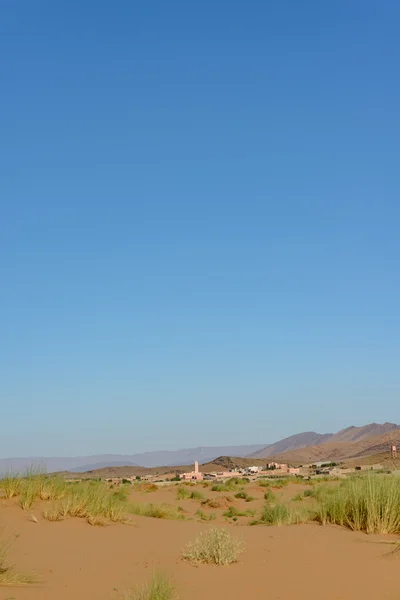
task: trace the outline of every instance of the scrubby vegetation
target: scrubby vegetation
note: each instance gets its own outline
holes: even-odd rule
[[[174,600],[176,597],[174,588],[168,578],[161,574],[155,574],[150,583],[146,584],[138,589],[125,592],[124,600]]]
[[[220,566],[227,565],[236,562],[239,555],[243,552],[244,548],[243,543],[232,535],[225,529],[214,528],[206,532],[201,534],[194,542],[189,544],[183,552],[183,558],[194,564],[204,563],[205,564],[214,564]]]

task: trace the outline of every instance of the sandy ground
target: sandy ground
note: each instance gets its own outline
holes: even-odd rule
[[[0,522],[3,530],[20,534],[12,549],[12,560],[20,572],[36,572],[44,583],[26,587],[0,587],[0,600],[120,600],[126,589],[150,579],[154,571],[162,571],[173,580],[180,600],[218,600],[222,597],[241,600],[359,600],[400,600],[400,553],[387,555],[391,547],[378,543],[386,536],[368,536],[331,526],[299,525],[282,527],[242,526],[248,519],[240,518],[236,524],[225,523],[220,513],[217,520],[245,542],[246,549],[238,563],[227,567],[200,566],[194,567],[180,559],[181,549],[201,532],[214,525],[193,520],[170,521],[133,516],[132,525],[113,525],[105,527],[92,527],[83,520],[74,519],[53,523],[40,518],[40,504],[33,511],[40,521],[36,524],[28,520],[28,514],[13,502],[7,501],[0,506]],[[163,489],[152,494],[132,493],[132,500],[147,502],[166,502],[180,504],[190,516],[201,504],[193,500],[176,501],[176,490]],[[237,508],[247,508],[251,505],[258,509],[262,504],[262,490],[249,488],[248,492],[259,496],[253,503],[236,502]],[[299,486],[290,486],[280,491],[287,501],[303,488]],[[208,498],[221,495],[204,490]]]

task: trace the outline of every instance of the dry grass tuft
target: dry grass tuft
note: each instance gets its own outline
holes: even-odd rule
[[[176,597],[174,588],[170,581],[162,574],[155,574],[150,583],[145,585],[138,589],[125,592],[124,600],[174,600]]]
[[[128,509],[130,513],[136,515],[146,517],[156,518],[160,519],[177,520],[182,520],[185,518],[181,507],[177,507],[172,505],[164,504],[148,504],[132,503],[128,505]]]
[[[238,557],[244,550],[243,542],[234,537],[225,529],[214,528],[202,534],[192,543],[188,544],[182,555],[184,559],[193,564],[212,564],[220,566],[224,566],[236,562]]]
[[[33,575],[22,574],[15,571],[14,567],[9,560],[9,555],[13,542],[17,536],[13,536],[6,539],[0,540],[0,585],[25,585],[37,582],[37,578]]]

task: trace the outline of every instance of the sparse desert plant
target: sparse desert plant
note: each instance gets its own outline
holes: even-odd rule
[[[204,500],[204,495],[200,492],[196,490],[193,490],[190,494],[190,499],[199,500]]]
[[[182,520],[185,518],[181,507],[176,507],[172,505],[164,504],[146,504],[132,503],[128,505],[128,511],[132,514],[139,516],[155,518],[161,519],[176,520]]]
[[[294,502],[302,501],[303,499],[303,495],[299,493],[300,494],[295,495],[292,499],[293,503]]]
[[[266,505],[264,506],[259,520],[251,523],[252,525],[263,524],[271,526],[273,525],[277,526],[306,523],[309,522],[315,518],[315,515],[306,509],[290,510],[286,505],[278,503],[274,505]]]
[[[291,515],[290,511],[286,505],[278,503],[272,506],[267,505],[263,507],[262,514],[261,512],[260,522],[269,525],[275,525],[279,526],[291,523]]]
[[[223,483],[215,484],[211,487],[212,491],[221,492],[232,492],[236,490],[239,490],[245,486],[248,480],[243,479],[236,477],[232,477]]]
[[[387,475],[380,475],[379,477],[369,476],[346,480],[330,493],[326,490],[320,500],[320,505],[317,511],[316,519],[322,524],[333,523],[355,530],[378,534],[400,534],[400,477]]]
[[[234,519],[238,517],[254,517],[255,513],[255,511],[253,510],[241,511],[237,509],[233,506],[230,506],[228,510],[223,513],[223,516],[227,518],[232,518]]]
[[[168,578],[161,574],[155,574],[152,579],[151,582],[139,588],[125,592],[124,600],[174,600],[176,597],[174,588]]]
[[[59,504],[55,504],[50,506],[43,510],[42,515],[46,520],[56,522],[54,521],[59,521],[63,520],[65,515],[63,513]]]
[[[201,534],[196,540],[188,545],[183,552],[183,558],[194,564],[204,563],[205,564],[212,564],[220,566],[228,565],[237,561],[238,556],[242,553],[244,549],[243,542],[231,535],[226,529],[214,528],[206,532]]]
[[[240,499],[247,499],[248,497],[248,493],[244,491],[240,491],[235,494],[235,498]]]
[[[28,488],[22,492],[19,502],[21,507],[23,510],[27,510],[31,508],[34,504],[36,498],[36,494],[34,489],[30,488]]]
[[[206,513],[200,509],[196,511],[195,515],[201,519],[199,520],[206,521],[211,521],[216,519],[216,514],[214,513]]]
[[[227,508],[233,501],[233,499],[229,496],[222,496],[219,498],[213,498],[202,501],[202,505],[205,505],[211,508],[217,509],[218,508]]]
[[[4,497],[8,499],[14,497],[18,495],[21,489],[22,479],[19,475],[10,471],[6,476],[0,479],[0,489],[2,490]]]
[[[180,486],[178,486],[177,489],[177,493],[176,495],[178,500],[182,500],[187,498],[190,496],[190,492],[189,491],[186,487]]]
[[[266,500],[268,502],[273,502],[275,499],[276,498],[274,493],[273,493],[271,489],[268,489],[264,494],[264,500]]]
[[[16,536],[12,536],[5,539],[0,539],[0,585],[19,585],[33,583],[37,581],[36,577],[32,575],[23,574],[16,572],[13,564],[9,560],[9,553]]]

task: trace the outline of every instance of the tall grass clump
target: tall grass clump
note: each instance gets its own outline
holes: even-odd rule
[[[237,561],[238,556],[244,551],[244,546],[242,542],[230,534],[226,529],[214,528],[206,532],[201,534],[195,541],[187,545],[182,555],[184,559],[194,564],[212,564],[220,566],[228,565]]]
[[[23,574],[16,572],[13,564],[9,560],[9,553],[15,538],[11,537],[7,539],[0,539],[0,585],[18,585],[34,583],[37,581],[36,577],[32,575]]]
[[[293,510],[289,509],[286,505],[278,503],[274,505],[266,504],[263,508],[259,520],[252,522],[251,525],[264,524],[270,526],[281,526],[286,525],[306,523],[310,521],[314,518],[314,514],[305,509]]]
[[[155,574],[150,583],[146,584],[138,589],[125,592],[124,600],[174,600],[176,597],[174,588],[168,578],[161,574]]]
[[[187,488],[182,486],[178,486],[177,488],[177,492],[176,496],[178,500],[182,500],[190,497],[190,492]]]
[[[0,489],[4,497],[8,499],[16,496],[20,493],[22,481],[22,478],[16,473],[10,472],[2,478],[0,478]]]
[[[43,512],[43,517],[52,521],[56,521],[68,517],[86,518],[90,524],[104,524],[107,522],[125,522],[128,505],[124,496],[120,497],[118,493],[114,493],[108,489],[105,485],[100,482],[93,482],[89,481],[69,486],[61,499]]]
[[[320,500],[320,505],[317,511],[316,519],[322,524],[333,523],[358,531],[363,531],[370,534],[400,534],[400,477],[383,475],[379,477],[368,476],[344,481],[339,487],[324,494]]]

